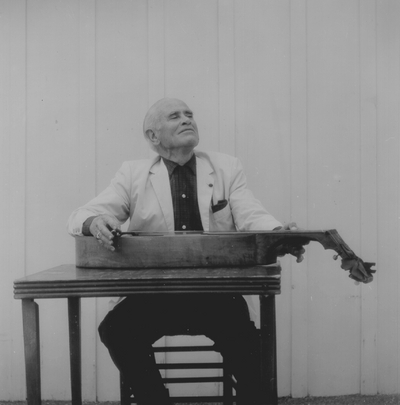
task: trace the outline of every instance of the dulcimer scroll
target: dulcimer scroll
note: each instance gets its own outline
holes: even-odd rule
[[[302,247],[313,241],[318,242],[326,249],[333,249],[342,259],[342,268],[349,271],[349,277],[359,282],[367,283],[373,281],[373,263],[363,262],[342,239],[336,230],[312,231],[298,230],[294,231],[264,231],[242,232],[177,232],[165,233],[159,232],[118,232],[115,236],[114,241],[115,251],[111,252],[103,248],[93,236],[76,236],[76,266],[86,268],[114,268],[118,269],[177,268],[249,266],[270,264],[276,262],[277,257],[288,253],[291,247]]]

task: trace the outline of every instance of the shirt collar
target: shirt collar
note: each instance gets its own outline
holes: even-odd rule
[[[167,168],[170,177],[171,177],[175,169],[179,164],[163,157],[162,158]],[[194,175],[195,173],[196,175],[196,158],[194,152],[192,156],[183,166],[190,168]]]

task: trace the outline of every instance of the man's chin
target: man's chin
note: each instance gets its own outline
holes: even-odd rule
[[[197,146],[199,142],[199,138],[197,137],[196,133],[192,132],[185,132],[181,134],[186,136],[184,137],[186,138],[182,139],[182,146],[192,146],[193,148]]]
[[[197,133],[193,130],[189,129],[179,133],[179,136],[184,137],[193,137],[197,139],[198,139],[198,137]]]

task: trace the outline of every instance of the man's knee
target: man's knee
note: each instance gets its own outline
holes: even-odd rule
[[[215,312],[218,318],[218,322],[222,328],[234,329],[236,330],[247,329],[252,323],[250,319],[249,309],[245,300],[242,296],[232,296],[226,298],[220,305],[215,307]]]
[[[107,321],[107,316],[100,324],[98,328],[98,331],[100,339],[103,344],[108,347],[110,339],[110,334],[112,334],[111,328],[108,322]]]

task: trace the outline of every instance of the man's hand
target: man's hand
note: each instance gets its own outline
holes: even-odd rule
[[[113,244],[113,240],[114,236],[111,230],[120,230],[120,226],[118,220],[113,216],[108,214],[104,214],[94,218],[91,224],[89,229],[92,235],[97,239],[99,243],[107,249],[111,251],[115,251]]]
[[[303,261],[304,260],[304,256],[305,250],[302,245],[298,246],[291,245],[287,245],[285,244],[279,248],[279,251],[278,256],[283,256],[286,254],[290,254],[296,257],[296,262],[299,263]],[[290,222],[283,227],[275,229],[273,230],[282,231],[293,231],[300,230],[295,222]]]

